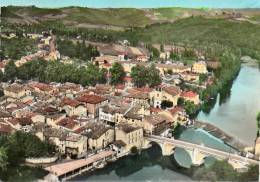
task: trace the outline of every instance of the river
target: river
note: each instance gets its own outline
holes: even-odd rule
[[[260,111],[260,71],[257,67],[249,66],[242,65],[240,72],[237,78],[234,82],[231,89],[230,97],[220,104],[220,97],[218,97],[217,102],[212,110],[208,114],[201,112],[198,116],[198,120],[210,122],[211,123],[237,138],[243,143],[248,145],[253,146],[256,135],[256,116],[258,111]]]
[[[240,140],[247,144],[253,145],[256,134],[256,122],[255,120],[256,114],[260,109],[260,70],[256,67],[242,65],[239,75],[233,83],[230,93],[228,94],[229,98],[223,99],[220,103],[220,97],[218,97],[217,101],[210,113],[206,114],[201,111],[198,116],[198,119],[203,121],[210,122],[222,129],[231,135],[236,137]],[[141,155],[135,156],[127,156],[115,162],[110,164],[104,168],[90,173],[86,173],[73,179],[74,180],[102,181],[106,180],[111,181],[125,180],[134,181],[163,181],[167,180],[182,181],[190,181],[192,174],[189,168],[191,165],[191,160],[187,152],[182,149],[176,149],[174,155],[168,156],[162,156],[159,146],[153,146],[153,147],[141,153]],[[181,134],[180,139],[227,151],[228,152],[233,152],[233,150],[218,139],[210,135],[206,132],[200,129],[187,129]],[[205,164],[208,165],[215,160],[212,158],[207,158]]]

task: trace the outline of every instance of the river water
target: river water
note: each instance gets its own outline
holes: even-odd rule
[[[256,114],[260,109],[260,72],[259,68],[246,66],[242,65],[240,72],[236,80],[234,81],[229,94],[229,98],[222,99],[221,103],[219,98],[210,113],[206,114],[202,112],[198,114],[198,119],[203,121],[210,122],[222,129],[231,135],[236,137],[240,140],[247,144],[253,145],[256,134],[256,122],[255,120]],[[176,149],[174,155],[168,156],[166,157],[161,155],[160,147],[155,145],[151,148],[141,153],[141,155],[135,156],[127,156],[115,162],[110,164],[103,169],[98,170],[91,173],[86,173],[73,179],[74,180],[102,181],[106,180],[111,181],[127,180],[128,181],[163,181],[167,180],[182,181],[190,181],[192,173],[189,168],[191,165],[191,159],[186,151],[182,149]],[[206,132],[200,129],[187,129],[181,134],[180,139],[215,148],[227,151],[228,152],[234,152],[231,148],[226,145],[220,140],[210,135]],[[208,165],[214,161],[213,157],[205,159],[205,165]]]
[[[234,136],[242,142],[248,145],[253,146],[256,135],[256,116],[258,111],[260,111],[260,71],[257,67],[249,66],[242,65],[240,72],[237,78],[234,82],[232,86],[230,96],[225,102],[220,104],[219,97],[214,107],[208,115],[202,112],[198,115],[198,120],[210,122],[211,123],[225,131],[229,134]]]

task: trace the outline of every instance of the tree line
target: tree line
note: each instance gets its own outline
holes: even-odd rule
[[[77,66],[74,64],[64,64],[58,61],[46,61],[41,59],[37,59],[26,63],[19,67],[16,67],[14,61],[11,61],[6,65],[4,74],[0,70],[0,81],[6,81],[15,80],[16,78],[24,80],[35,80],[48,83],[51,82],[61,82],[59,83],[70,82],[80,84],[84,86],[94,86],[97,84],[107,83],[108,75],[108,71],[110,74],[110,84],[115,85],[122,83],[124,78],[126,74],[123,67],[120,63],[114,63],[110,69],[100,68],[96,65],[89,62],[86,67],[84,66]],[[152,64],[148,67],[140,66],[138,65],[133,67],[130,74],[133,80],[134,84],[138,87],[148,86],[152,87],[161,83],[161,79],[159,73],[154,64]]]
[[[63,55],[67,56],[71,58],[76,58],[88,62],[86,61],[90,61],[92,57],[96,57],[100,55],[99,50],[98,52],[97,47],[95,47],[90,44],[87,47],[84,40],[80,42],[78,41],[75,43],[69,40],[63,40],[59,39],[57,40],[58,50],[62,56]]]
[[[97,66],[90,63],[85,67],[78,67],[73,64],[64,64],[58,61],[49,62],[44,60],[38,59],[39,60],[34,60],[26,63],[19,67],[16,67],[13,61],[11,61],[6,65],[4,74],[0,72],[0,80],[5,81],[13,80],[16,78],[24,80],[29,80],[33,79],[42,82],[59,82],[63,83],[66,82],[70,82],[80,84],[84,86],[89,85],[94,85],[98,83],[106,83],[106,76],[107,70],[103,69],[99,69]]]

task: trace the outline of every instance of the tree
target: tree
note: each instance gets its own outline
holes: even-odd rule
[[[116,62],[116,63],[113,64],[109,71],[110,71],[111,75],[111,84],[115,85],[122,82],[125,75],[125,72],[121,64],[120,64]]]
[[[15,64],[14,65],[14,61],[10,61],[6,66],[5,68],[4,77],[6,80],[14,80],[17,75],[17,68]]]
[[[180,56],[176,53],[172,51],[170,53],[170,59],[175,60],[177,60],[177,62],[180,58]]]
[[[258,180],[258,176],[259,168],[258,170],[259,166],[257,165],[253,165],[255,166],[249,166],[249,168],[247,172],[244,172],[239,175],[238,180],[239,181],[256,181]]]
[[[154,64],[152,64],[149,68],[148,66],[146,78],[147,78],[147,84],[151,87],[158,85],[161,83],[161,78],[159,72],[158,68],[157,70]]]
[[[8,162],[7,149],[1,146],[0,149],[0,172],[1,170],[4,171],[7,169]]]
[[[257,123],[257,136],[259,136],[260,128],[260,111],[257,115],[256,119]]]
[[[131,70],[131,73],[130,74],[133,80],[134,84],[138,87],[142,87],[146,85],[147,81],[147,71],[145,67],[143,66],[136,65],[138,66],[134,66]]]
[[[161,108],[164,109],[173,107],[173,103],[171,101],[163,100],[161,103]]]
[[[196,113],[198,110],[198,106],[193,103],[195,102],[189,101],[185,101],[184,103],[184,107],[186,112],[188,115],[192,115]]]
[[[185,102],[184,98],[180,97],[179,96],[177,103],[178,106],[183,106]]]
[[[4,75],[2,71],[0,69],[0,81],[1,83],[4,79]]]
[[[207,74],[200,74],[199,77],[199,82],[200,84],[206,81],[208,77],[207,78]]]
[[[200,168],[194,172],[193,178],[196,180],[209,181],[236,181],[238,176],[237,173],[230,164],[226,161],[222,161],[216,160],[209,168],[203,167],[204,168]]]
[[[162,44],[160,44],[160,52],[164,52],[164,45]]]

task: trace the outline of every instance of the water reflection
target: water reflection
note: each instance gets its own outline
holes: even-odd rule
[[[244,143],[249,145],[253,145],[256,135],[256,120],[255,118],[257,113],[260,109],[260,70],[256,67],[242,65],[241,69],[237,78],[232,85],[231,89],[225,89],[228,93],[222,92],[218,97],[217,102],[211,110],[210,112],[200,112],[197,118],[199,120],[209,122],[213,124],[222,129],[229,134],[239,139]]]

